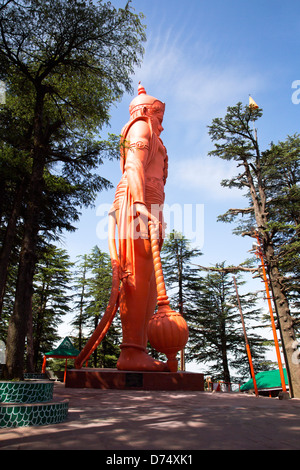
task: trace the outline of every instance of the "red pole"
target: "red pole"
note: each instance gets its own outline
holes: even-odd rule
[[[42,368],[42,373],[45,373],[46,367],[46,360],[47,360],[46,356],[44,356]]]
[[[66,379],[67,367],[67,359],[66,357],[65,365],[64,378],[63,382],[65,383]]]
[[[238,303],[243,329],[245,340],[246,346],[246,350],[248,358],[250,369],[251,374],[253,381],[256,396],[258,396],[258,390],[254,371],[251,353],[246,332],[243,315],[239,296],[238,291],[236,280],[234,276],[233,277],[234,282]]]
[[[257,253],[260,259],[263,273],[263,278],[264,280],[267,297],[270,314],[273,334],[276,352],[279,369],[282,387],[283,392],[287,392],[286,387],[281,358],[279,346],[276,329],[273,312],[270,294],[268,282],[266,272],[264,260],[262,253],[261,246],[258,234],[256,236],[259,248],[256,253]]]

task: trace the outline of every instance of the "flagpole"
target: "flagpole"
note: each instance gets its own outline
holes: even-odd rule
[[[252,109],[258,109],[258,105],[256,103],[250,95],[249,93],[249,104],[250,114],[251,114]],[[257,144],[257,130],[254,125],[254,119],[251,119],[253,124],[253,128],[254,138]]]

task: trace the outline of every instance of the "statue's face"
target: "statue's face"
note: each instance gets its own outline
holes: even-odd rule
[[[154,131],[156,135],[160,136],[161,132],[165,129],[162,126],[163,118],[164,116],[162,112],[157,112],[159,113],[156,113],[151,116],[153,131]]]

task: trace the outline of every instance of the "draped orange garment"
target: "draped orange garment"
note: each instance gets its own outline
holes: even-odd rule
[[[167,173],[167,154],[165,161],[165,176],[164,180],[152,177],[147,177],[147,168],[156,154],[161,141],[159,138],[152,130],[150,118],[138,117],[127,124],[122,130],[121,149],[121,170],[123,174],[116,190],[114,203],[111,211],[119,210],[118,238],[119,240],[119,271],[120,279],[132,286],[135,286],[135,270],[134,239],[138,236],[144,238],[148,238],[148,234],[136,233],[135,215],[133,201],[128,184],[125,168],[125,163],[127,151],[126,148],[126,138],[130,128],[137,120],[142,119],[148,122],[151,133],[148,156],[145,166],[145,201],[148,211],[151,212],[151,206],[155,206],[160,208],[160,219],[162,219],[162,207],[164,200],[164,185]]]

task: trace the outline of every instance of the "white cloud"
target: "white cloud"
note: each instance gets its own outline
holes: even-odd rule
[[[183,37],[183,33],[171,27],[165,29],[160,27],[161,35],[149,36],[142,68],[137,71],[136,76],[144,85],[148,93],[166,102],[166,114],[164,127],[169,130],[162,137],[167,147],[170,159],[168,187],[179,188],[189,192],[197,192],[197,195],[206,195],[214,200],[243,198],[243,192],[237,189],[224,188],[220,184],[223,179],[228,179],[238,173],[235,163],[206,156],[213,146],[208,135],[207,127],[215,117],[223,117],[228,106],[235,105],[239,100],[248,105],[248,96],[266,87],[267,80],[255,68],[251,69],[235,57],[228,61],[217,58],[212,46],[207,42],[203,43],[199,37],[194,42],[192,33],[188,37]]]
[[[176,83],[175,94],[179,107],[184,107],[185,111],[182,117],[190,122],[195,121],[210,121],[215,117],[219,117],[220,113],[223,113],[228,105],[233,105],[240,101],[244,101],[246,105],[248,100],[249,90],[258,88],[259,82],[259,78],[255,76],[249,77],[243,75],[243,71],[236,67],[232,66],[225,70],[215,70],[208,66],[202,66],[201,68],[187,71],[180,77]]]
[[[233,188],[231,189],[222,187],[220,183],[224,179],[229,179],[238,174],[238,170],[236,166],[233,162],[225,161],[212,157],[205,156],[205,157],[188,158],[180,161],[173,162],[170,171],[170,177],[167,184],[182,189],[186,189],[190,192],[195,192],[208,197],[213,200],[235,199],[239,199],[243,198],[243,191]]]
[[[264,88],[266,81],[255,68],[251,69],[233,57],[231,61],[224,64],[223,60],[216,60],[212,47],[208,44],[201,44],[199,40],[194,44],[191,37],[189,42],[178,32],[170,28],[154,38],[150,36],[146,48],[146,52],[142,67],[136,71],[136,77],[142,81],[148,93],[166,101],[168,109],[177,110],[174,114],[177,120],[190,123],[204,121],[209,124],[211,119],[218,116],[225,111],[227,106],[236,104],[239,100],[248,104],[248,96]]]

